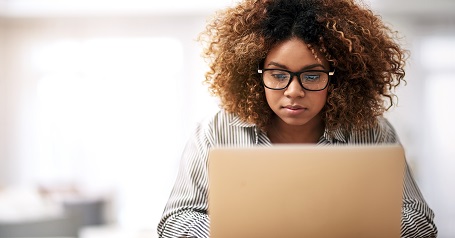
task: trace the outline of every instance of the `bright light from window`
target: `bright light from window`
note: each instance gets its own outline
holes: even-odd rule
[[[114,190],[118,195],[119,220],[123,225],[140,226],[151,226],[157,223],[173,183],[176,158],[180,157],[181,149],[176,149],[176,144],[180,145],[182,112],[181,107],[183,99],[180,92],[183,64],[183,49],[180,42],[171,38],[102,38],[82,41],[60,41],[43,48],[34,55],[34,64],[44,75],[39,84],[38,91],[39,131],[39,159],[36,165],[36,180],[46,183],[57,181],[76,183],[92,191]]]
[[[428,69],[455,69],[455,60],[452,59],[455,54],[455,37],[434,37],[432,38],[428,38],[423,41],[422,48],[422,56],[421,54],[422,65]]]
[[[453,189],[454,180],[453,171],[455,167],[455,163],[453,159],[455,156],[455,150],[451,139],[455,133],[455,108],[451,105],[455,100],[453,89],[455,86],[455,63],[452,56],[455,55],[455,36],[434,35],[436,36],[424,38],[421,47],[422,71],[425,77],[424,88],[424,93],[418,96],[423,98],[422,101],[426,114],[416,114],[415,117],[424,117],[422,127],[418,128],[424,136],[418,139],[423,141],[423,151],[427,157],[422,162],[422,167],[425,167],[426,172],[422,181],[427,181],[424,188],[428,193],[428,201],[432,204],[432,208],[437,215],[438,229],[441,235],[451,237],[453,233],[454,214],[455,208],[453,201],[455,198],[455,193]]]

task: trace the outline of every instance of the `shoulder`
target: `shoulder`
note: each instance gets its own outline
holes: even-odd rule
[[[236,114],[230,113],[222,109],[221,109],[216,112],[210,117],[207,119],[211,122],[217,124],[224,124],[228,125],[240,119],[235,115]]]
[[[210,144],[214,145],[227,144],[249,144],[250,142],[255,140],[256,132],[256,125],[242,121],[237,115],[233,114],[222,109],[203,119],[200,123],[198,127],[199,134],[208,140]]]
[[[388,119],[383,117],[379,117],[377,125],[371,130],[375,132],[377,138],[381,141],[378,142],[393,143],[399,142],[398,136],[395,129]]]
[[[345,133],[346,137],[346,143],[365,144],[369,144],[392,143],[399,143],[399,139],[394,127],[387,118],[381,116],[377,118],[377,123],[374,125],[362,130],[356,130],[354,129]]]
[[[205,127],[207,129],[221,129],[225,128],[246,127],[255,127],[255,125],[253,124],[242,121],[236,114],[232,113],[230,113],[222,109],[221,109],[206,117],[202,120],[201,121],[200,125]]]

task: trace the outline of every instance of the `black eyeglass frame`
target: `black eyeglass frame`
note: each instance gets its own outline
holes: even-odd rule
[[[261,82],[263,85],[265,87],[272,90],[281,90],[285,89],[290,85],[294,78],[294,76],[296,76],[301,87],[306,90],[309,91],[321,91],[325,89],[326,89],[330,82],[331,77],[335,74],[335,69],[332,70],[334,71],[320,70],[308,70],[297,72],[293,72],[288,70],[280,69],[268,69],[270,68],[263,69],[259,69],[258,67],[258,73],[261,74]],[[290,79],[286,86],[285,86],[281,88],[272,88],[265,85],[264,80],[263,74],[265,71],[269,71],[270,70],[278,70],[286,72],[290,74]],[[300,78],[300,75],[309,72],[322,72],[327,74],[328,75],[328,79],[326,84],[324,88],[316,90],[312,89],[309,89],[304,86]]]

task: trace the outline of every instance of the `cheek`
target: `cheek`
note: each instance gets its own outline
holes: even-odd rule
[[[318,94],[316,99],[319,103],[320,104],[323,106],[326,104],[327,100],[328,93],[327,90],[322,90],[324,91],[319,92],[319,96]]]
[[[269,90],[271,89],[265,89],[265,94],[267,102],[270,105],[268,106],[272,106],[281,96],[279,92],[281,91]]]

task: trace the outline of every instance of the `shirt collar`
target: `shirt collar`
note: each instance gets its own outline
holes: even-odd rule
[[[347,141],[344,131],[340,128],[335,129],[332,133],[326,128],[323,135],[322,134],[321,140],[325,140],[332,144],[337,142],[342,143],[346,143]],[[243,127],[247,128],[256,127],[256,125],[255,124],[246,122],[242,120],[238,117],[234,117],[231,122],[230,124],[233,126]]]
[[[326,128],[323,135],[321,139],[324,140],[325,140],[332,144],[335,143],[339,142],[342,143],[347,143],[347,139],[344,132],[345,131],[340,128],[338,128],[334,130],[331,132]]]
[[[230,123],[232,126],[245,127],[255,127],[256,125],[252,123],[249,123],[242,120],[238,117],[234,117]]]
[[[254,134],[254,141],[255,145],[257,145],[261,142],[267,144],[267,141],[269,141],[267,136],[263,132],[258,130],[257,126],[253,123],[249,123],[242,120],[239,117],[235,116],[231,119],[230,125],[238,127],[249,128],[253,128]],[[268,144],[271,144],[270,141]]]

